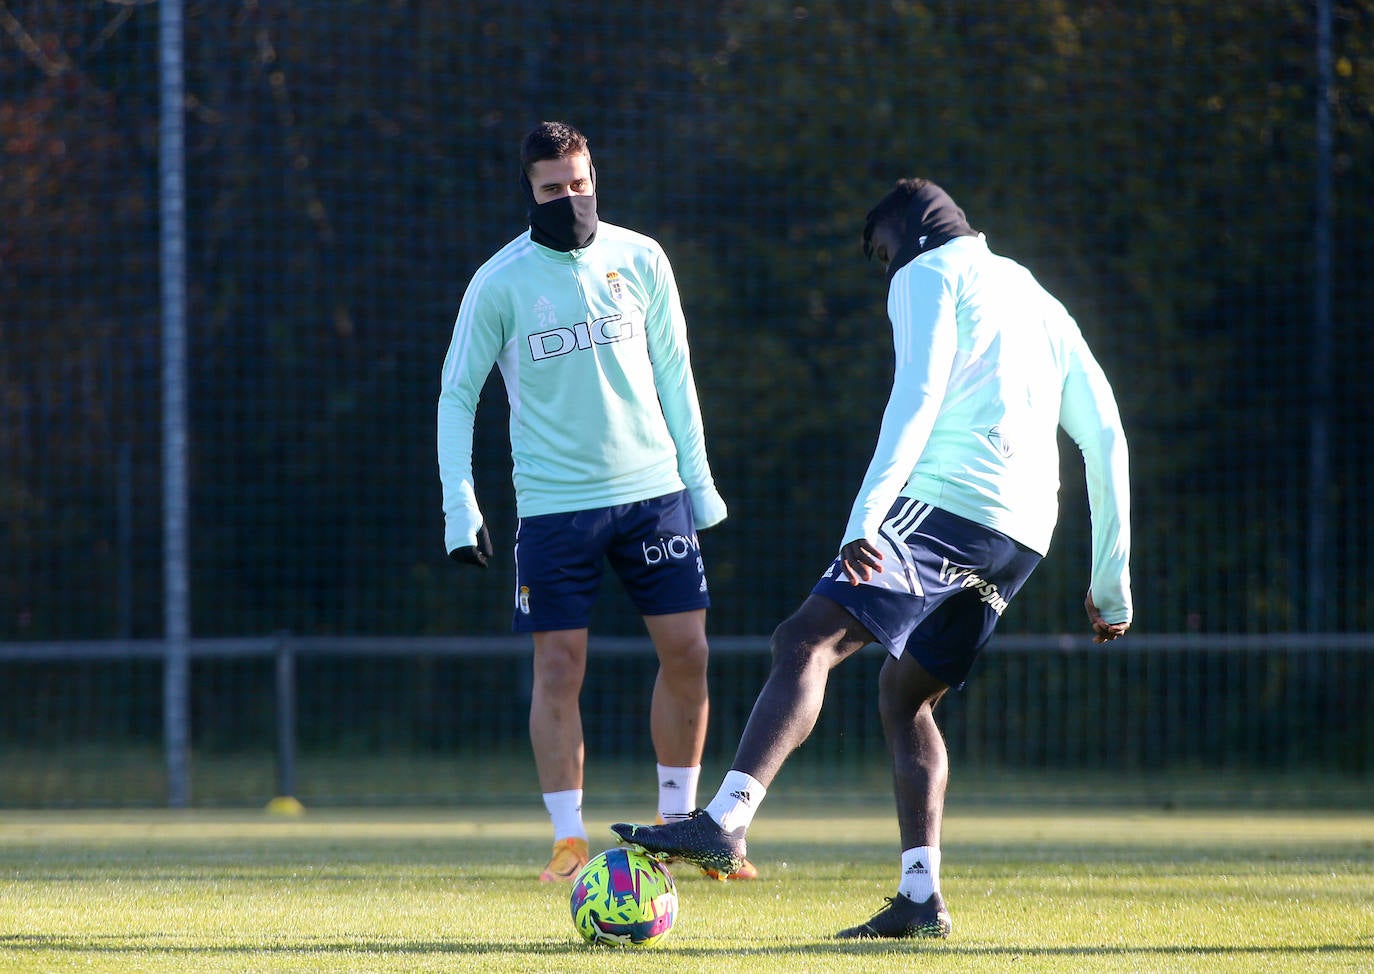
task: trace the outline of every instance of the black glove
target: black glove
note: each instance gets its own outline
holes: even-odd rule
[[[449,552],[449,557],[459,564],[474,565],[484,569],[493,553],[493,548],[487,528],[482,524],[478,530],[475,545],[460,547]]]

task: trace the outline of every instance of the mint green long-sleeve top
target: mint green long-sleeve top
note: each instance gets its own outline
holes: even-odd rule
[[[913,497],[1007,535],[1043,555],[1047,553],[1058,515],[1059,459],[1057,431],[1061,426],[1075,442],[1084,459],[1091,518],[1092,552],[1090,591],[1105,622],[1131,622],[1129,492],[1127,443],[1112,388],[1070,314],[1020,264],[991,252],[981,235],[959,237],[917,257],[893,275],[887,300],[895,347],[894,381],[871,462],[853,505],[842,543],[873,537],[897,496]]]
[[[523,517],[620,505],[688,489],[698,529],[723,521],[727,512],[709,468],[680,298],[668,259],[656,240],[602,221],[592,245],[566,254],[534,243],[527,231],[501,249],[477,270],[463,296],[442,370],[437,419],[438,463],[442,485],[446,551],[473,544],[484,519],[477,501],[472,468],[473,423],[480,394],[494,364],[501,372],[509,399],[511,447],[517,514]]]

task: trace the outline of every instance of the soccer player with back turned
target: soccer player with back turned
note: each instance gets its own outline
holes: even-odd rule
[[[898,892],[870,920],[837,933],[844,938],[947,937],[952,924],[939,887],[940,837],[948,770],[947,751],[932,711],[950,687],[961,687],[1004,610],[1047,551],[1058,512],[1058,428],[1066,429],[1083,455],[1091,514],[1093,564],[1085,606],[1096,643],[1124,636],[1132,617],[1128,563],[1130,538],[1127,447],[1112,389],[1069,313],[1021,265],[991,252],[947,193],[930,181],[904,178],[868,213],[863,251],[886,266],[895,359],[894,381],[872,457],[835,558],[799,609],[773,632],[773,666],[745,727],[731,768],[711,803],[685,819],[660,826],[617,824],[612,829],[625,841],[725,873],[746,854],[745,834],[766,791],[789,754],[807,738],[819,714],[830,669],[870,642],[888,650],[879,678],[878,705],[891,756],[902,855]]]
[[[672,270],[660,245],[643,234],[598,221],[595,176],[586,137],[564,122],[543,122],[527,134],[521,148],[522,179],[530,226],[476,270],[462,300],[442,373],[436,430],[448,553],[456,562],[485,567],[494,549],[476,499],[471,458],[476,404],[493,364],[500,368],[510,404],[510,434],[517,513],[513,629],[532,634],[535,657],[529,729],[540,785],[554,831],[553,853],[541,881],[569,881],[588,860],[587,836],[581,816],[584,752],[579,696],[586,665],[589,615],[607,562],[642,615],[660,662],[651,702],[650,734],[658,761],[660,819],[674,821],[694,807],[708,717],[706,610],[710,600],[697,532],[724,520],[727,512],[708,465],[681,304]],[[730,872],[749,879],[754,867],[741,861]]]

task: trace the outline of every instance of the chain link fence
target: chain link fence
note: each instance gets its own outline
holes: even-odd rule
[[[1372,415],[1366,377],[1374,361],[1374,2],[1169,0],[1138,11],[1095,2],[672,2],[248,0],[209,4],[4,0],[0,20],[0,660],[11,701],[0,737],[0,779],[32,766],[25,788],[0,785],[4,802],[162,801],[161,738],[183,732],[196,777],[211,754],[273,755],[275,657],[191,653],[170,694],[160,656],[115,649],[163,641],[387,638],[411,655],[303,654],[295,673],[302,790],[311,791],[307,754],[333,748],[337,768],[385,740],[400,755],[524,746],[519,653],[455,657],[425,651],[426,639],[507,639],[514,519],[503,390],[493,381],[477,414],[476,485],[499,549],[487,573],[461,573],[445,559],[433,436],[439,370],[462,290],[479,263],[524,228],[515,148],[534,121],[564,117],[591,137],[602,218],[655,235],[673,260],[686,309],[710,457],[732,517],[704,536],[717,646],[744,639],[759,652],[721,654],[712,739],[731,740],[731,713],[751,703],[768,631],[798,603],[829,559],[875,438],[892,366],[881,279],[858,253],[863,213],[901,175],[928,175],[947,187],[996,250],[1026,263],[1075,314],[1115,385],[1133,450],[1136,628],[1123,654],[1065,654],[1036,641],[1079,629],[1089,547],[1081,470],[1068,446],[1055,548],[1003,620],[1003,638],[1043,648],[999,658],[946,717],[1019,701],[1058,720],[982,721],[957,747],[993,768],[1308,767],[1368,775],[1369,729],[1350,700],[1370,687],[1361,634],[1370,631]],[[589,686],[589,713],[627,713],[644,675],[613,656],[624,687]],[[608,589],[592,624],[598,637],[635,640],[641,627],[622,595]],[[409,786],[346,772],[318,794],[378,801]],[[184,314],[182,386],[167,385],[169,283]],[[168,112],[180,125],[181,210],[168,212]],[[1258,745],[1285,719],[1282,701],[1301,701],[1291,751]],[[167,106],[168,17],[178,13],[179,104]],[[832,690],[844,712],[868,706],[861,666]],[[1142,714],[1115,750],[1113,725],[1069,720],[1102,700],[1101,721]],[[167,280],[170,216],[185,229],[182,279]],[[111,776],[112,745],[155,756]],[[1297,636],[1339,639],[1339,649],[1292,653]],[[196,779],[196,800],[227,799],[234,789]],[[169,449],[168,412],[184,416],[184,449]],[[79,659],[59,649],[76,641],[110,648]],[[85,754],[91,771],[74,777],[57,770]]]

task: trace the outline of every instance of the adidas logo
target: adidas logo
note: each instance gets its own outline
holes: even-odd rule
[[[752,798],[750,792],[746,790],[739,790],[730,792],[730,796],[740,802],[746,805],[752,804]]]
[[[918,860],[911,865],[905,872],[905,875],[922,875],[927,873],[928,871],[924,863]]]
[[[660,787],[665,789],[676,790],[680,790],[680,785],[674,780],[671,779],[660,782]]]

